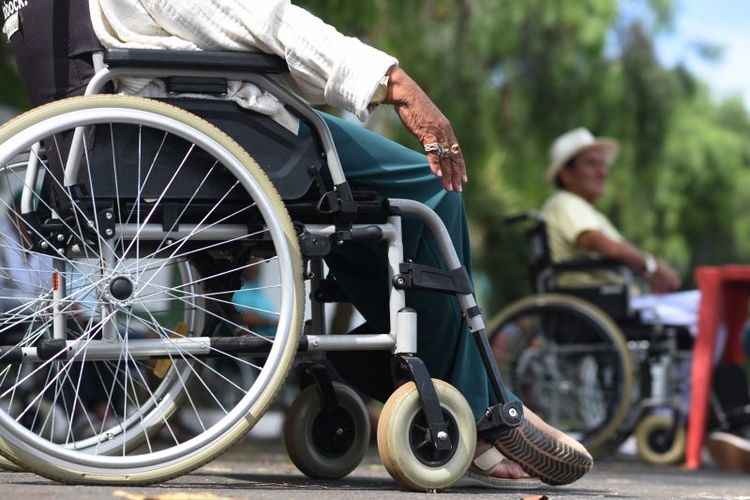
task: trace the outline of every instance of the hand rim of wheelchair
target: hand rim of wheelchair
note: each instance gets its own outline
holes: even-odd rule
[[[618,430],[628,417],[634,383],[633,361],[624,336],[617,325],[598,307],[588,302],[573,296],[550,293],[542,293],[523,298],[511,304],[501,311],[488,323],[487,334],[490,341],[503,325],[525,314],[536,314],[545,308],[554,307],[567,310],[597,326],[597,330],[614,345],[621,363],[620,371],[622,379],[619,401],[609,420],[598,426],[594,434],[581,436],[579,440],[593,455],[605,449],[610,441],[617,438]],[[514,375],[506,379],[513,389]],[[536,412],[547,421],[549,417],[542,412]],[[555,426],[555,422],[547,422]]]
[[[127,457],[108,457],[89,455],[50,443],[14,422],[5,412],[0,411],[0,451],[5,450],[10,457],[34,464],[40,473],[57,479],[93,482],[152,482],[184,473],[211,459],[255,423],[283,381],[296,351],[301,319],[301,267],[296,240],[287,213],[269,181],[251,158],[228,137],[204,121],[178,108],[140,98],[117,96],[97,96],[63,100],[33,110],[13,120],[0,130],[0,164],[8,164],[15,154],[28,149],[42,137],[81,126],[112,122],[145,125],[171,133],[192,143],[215,156],[230,171],[252,197],[265,220],[273,222],[267,227],[275,246],[281,269],[282,300],[276,339],[267,360],[254,384],[235,408],[204,432],[169,449],[150,454]],[[72,463],[79,471],[67,470]],[[54,468],[44,462],[54,462]]]

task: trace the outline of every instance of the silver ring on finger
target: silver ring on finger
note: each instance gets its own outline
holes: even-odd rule
[[[448,158],[452,156],[461,156],[461,151],[460,146],[456,143],[452,144],[432,142],[424,144],[423,148],[426,153],[433,153],[440,159]]]

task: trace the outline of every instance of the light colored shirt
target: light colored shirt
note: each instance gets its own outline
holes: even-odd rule
[[[290,0],[89,0],[92,22],[97,36],[105,47],[186,50],[202,50],[257,51],[281,56],[288,64],[291,77],[301,95],[312,102],[324,102],[334,107],[349,111],[364,121],[368,116],[368,105],[387,70],[398,63],[395,58],[352,37],[345,36],[307,11],[291,4]],[[230,98],[251,109],[273,116],[282,106],[276,99],[253,85],[236,83],[230,86]],[[157,97],[164,92],[162,83],[140,79],[130,79],[119,82],[122,92]]]
[[[602,258],[600,254],[593,252],[586,252],[577,246],[577,238],[587,231],[598,231],[616,241],[624,241],[623,237],[604,214],[600,212],[587,201],[576,194],[563,190],[559,190],[544,204],[541,214],[547,226],[547,232],[552,261],[559,262],[585,258]],[[583,272],[567,273],[558,279],[558,284],[564,286],[585,286],[606,283],[622,283],[622,277],[613,272],[594,271],[596,272]]]

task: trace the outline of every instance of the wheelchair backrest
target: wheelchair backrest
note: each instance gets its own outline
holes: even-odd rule
[[[525,235],[528,242],[529,268],[530,278],[534,289],[538,289],[538,284],[541,276],[550,266],[552,262],[546,224],[541,218],[538,218],[530,228],[526,230]]]
[[[296,200],[304,197],[310,190],[323,165],[323,153],[318,141],[304,122],[300,123],[299,133],[295,134],[284,128],[266,115],[242,108],[230,101],[183,98],[168,98],[163,100],[197,115],[216,126],[242,146],[265,171],[284,200]]]
[[[524,236],[527,242],[527,250],[529,277],[532,289],[537,293],[542,292],[539,285],[540,279],[549,269],[552,264],[550,247],[547,233],[546,224],[539,213],[535,212],[526,212],[506,217],[504,220],[507,225],[514,225],[520,223],[526,223],[530,225],[524,230]]]

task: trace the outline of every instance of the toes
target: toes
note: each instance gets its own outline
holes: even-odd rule
[[[499,464],[493,469],[491,474],[493,477],[505,479],[522,479],[531,477],[516,463],[506,460]]]
[[[520,465],[514,462],[509,462],[508,464],[514,479],[519,479],[528,478],[531,476],[524,471]]]

